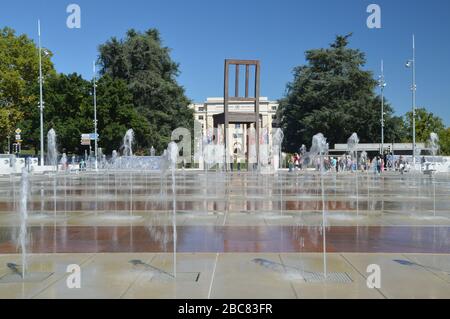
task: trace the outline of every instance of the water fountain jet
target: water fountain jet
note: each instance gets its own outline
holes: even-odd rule
[[[320,176],[321,180],[322,200],[322,226],[321,231],[322,229],[323,245],[323,264],[324,278],[327,279],[327,260],[326,251],[327,253],[326,246],[326,221],[325,202],[324,179],[324,155],[327,150],[327,143],[325,138],[322,133],[314,135],[312,142],[310,153],[313,157],[319,156],[320,162]]]

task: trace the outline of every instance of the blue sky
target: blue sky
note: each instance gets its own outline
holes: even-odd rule
[[[367,53],[367,68],[378,75],[382,58],[385,62],[385,76],[388,84],[385,93],[399,115],[411,109],[411,94],[410,90],[411,72],[404,67],[405,61],[411,57],[411,35],[415,32],[417,45],[417,103],[443,118],[446,124],[450,125],[450,17],[450,1],[446,0],[316,0],[312,1],[294,0],[189,0],[27,0],[1,1],[0,26],[9,26],[37,40],[36,22],[39,17],[42,23],[43,45],[55,53],[54,62],[58,71],[66,73],[77,72],[88,78],[92,78],[92,62],[97,56],[97,46],[113,36],[122,37],[129,28],[140,30],[155,28],[160,30],[165,45],[172,49],[172,58],[180,64],[181,74],[178,81],[185,87],[188,97],[197,102],[202,102],[207,96],[221,96],[223,88],[223,60],[227,58],[260,59],[262,64],[261,85],[262,95],[276,100],[284,95],[286,83],[291,80],[293,67],[304,63],[304,53],[307,49],[325,47],[334,40],[335,35],[354,32],[350,45]],[[382,11],[382,29],[368,29],[366,25],[366,7],[372,3],[380,4]],[[67,29],[66,24],[66,8],[71,2],[81,6],[82,29]]]

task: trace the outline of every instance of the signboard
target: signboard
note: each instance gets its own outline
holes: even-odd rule
[[[81,137],[81,145],[85,146],[89,146],[91,142],[90,135],[91,134],[82,134]]]
[[[89,134],[81,134],[81,145],[88,146],[89,146],[92,140],[98,140],[99,138],[99,134],[91,133]]]
[[[22,130],[19,128],[18,127],[15,131],[16,135],[15,133],[15,137],[16,143],[20,143],[18,144],[22,143],[22,139],[21,136]]]

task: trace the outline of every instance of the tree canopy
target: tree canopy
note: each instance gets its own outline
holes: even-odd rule
[[[416,111],[415,127],[416,129],[416,142],[422,142],[424,143],[428,141],[432,132],[438,133],[445,129],[445,126],[442,119],[431,112],[427,112],[426,108],[417,108]],[[406,133],[404,137],[404,141],[408,142],[412,141],[413,129],[413,116],[412,111],[405,113],[404,122]]]
[[[425,108],[416,108],[416,121],[415,125],[416,131],[416,143],[426,143],[429,141],[431,133],[437,133],[440,139],[440,153],[444,155],[450,155],[450,128],[446,129],[443,120],[439,117],[430,112]],[[405,133],[404,137],[403,142],[412,142],[413,126],[412,122],[413,118],[412,111],[405,113],[404,120]]]
[[[13,29],[6,27],[0,30],[0,140],[4,147],[7,137],[12,135],[15,129],[20,125],[24,132],[29,132],[27,129],[35,128],[31,123],[33,115],[38,112],[39,92],[38,80],[39,72],[39,57],[38,50],[34,42],[25,35],[17,35]],[[51,61],[52,53],[48,50],[43,50],[42,61],[44,80],[56,74],[54,67]],[[35,143],[32,137],[28,136],[28,142]]]
[[[108,154],[121,147],[123,134],[130,128],[134,129],[136,138],[135,153],[140,154],[147,153],[152,145],[161,152],[170,141],[172,131],[177,127],[193,128],[193,111],[188,108],[189,100],[176,80],[179,73],[179,65],[170,58],[170,49],[163,45],[159,32],[154,28],[142,33],[131,29],[122,40],[114,37],[99,47],[100,78],[97,83],[97,101],[99,145]],[[294,78],[287,86],[287,94],[281,101],[278,115],[285,133],[285,151],[296,152],[301,144],[309,145],[314,134],[322,132],[331,144],[344,143],[353,132],[358,132],[361,142],[376,143],[380,138],[380,111],[381,97],[376,93],[377,83],[371,72],[363,69],[366,62],[364,52],[349,47],[350,35],[340,36],[327,48],[306,51],[306,65],[296,67],[293,72]],[[16,35],[15,31],[7,27],[0,30],[0,141],[5,147],[8,136],[12,136],[15,129],[21,127],[24,148],[28,147],[38,152],[40,134],[39,111],[39,51],[34,42],[25,35]],[[83,154],[85,149],[80,144],[80,133],[93,133],[93,82],[84,79],[78,74],[57,74],[51,60],[52,54],[51,50],[43,49],[44,107],[44,132],[52,128],[57,132],[60,152]],[[416,128],[418,142],[427,142],[432,131],[440,135],[441,153],[450,155],[450,132],[441,119],[423,108],[417,109]],[[385,100],[385,142],[412,142],[412,113],[407,113],[404,118],[394,116],[391,105]]]
[[[137,143],[134,147],[137,154],[148,152],[151,145],[161,152],[170,141],[172,130],[178,127],[192,128],[193,124],[193,112],[187,107],[190,102],[184,94],[184,89],[175,82],[179,72],[179,65],[171,60],[169,48],[162,46],[162,41],[157,30],[151,29],[144,33],[129,30],[124,40],[113,38],[99,47],[100,77],[97,84],[98,131],[100,135],[99,145],[107,153],[120,148],[123,136],[128,129],[134,128]],[[5,145],[8,138],[18,126],[23,130],[23,148],[33,148],[38,155],[40,137],[39,104],[39,52],[36,44],[25,35],[17,36],[11,28],[0,29],[0,140]],[[57,133],[60,152],[66,152],[82,154],[85,150],[80,144],[80,134],[85,133],[93,133],[93,83],[84,79],[79,74],[57,74],[51,61],[52,55],[51,51],[43,49],[44,100],[44,131],[54,128]]]
[[[114,37],[99,47],[100,54],[99,61],[101,68],[101,74],[109,76],[114,80],[124,80],[133,97],[130,102],[135,108],[139,115],[134,121],[139,123],[139,118],[143,119],[139,124],[141,131],[136,137],[138,146],[142,148],[149,148],[153,146],[160,151],[165,148],[170,141],[171,132],[177,127],[193,128],[193,112],[187,107],[190,102],[184,93],[184,89],[175,81],[179,71],[179,65],[171,60],[169,48],[163,46],[159,33],[156,29],[150,29],[142,34],[132,29],[127,32],[126,38],[120,40]]]
[[[278,115],[285,133],[285,150],[292,152],[296,152],[301,144],[310,145],[313,135],[319,132],[323,133],[332,146],[337,143],[345,143],[347,139],[353,132],[357,132],[362,142],[379,142],[381,127],[380,117],[381,111],[381,97],[375,93],[377,82],[370,71],[362,70],[366,62],[364,52],[348,47],[350,34],[345,36],[337,36],[335,42],[331,44],[329,48],[310,50],[306,52],[306,65],[296,67],[293,72],[294,78],[287,86],[287,94],[281,101]],[[385,135],[386,141],[400,140],[401,134],[401,126],[402,120],[393,116],[393,110],[389,103],[385,100]]]
[[[450,156],[450,127],[448,127],[440,132],[439,136],[440,140],[440,152],[443,156],[444,155]]]

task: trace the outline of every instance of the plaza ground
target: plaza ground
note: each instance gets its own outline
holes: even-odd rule
[[[22,264],[16,239],[19,229],[18,198],[20,194],[20,178],[0,177],[0,298],[269,298],[284,299],[307,298],[450,298],[450,174],[430,176],[417,173],[403,175],[388,172],[381,176],[370,173],[325,174],[323,198],[320,175],[313,172],[301,172],[272,174],[177,171],[174,197],[170,175],[141,172],[108,172],[76,174],[37,175],[30,178],[28,264],[29,279],[23,281],[7,267],[8,263]],[[81,268],[81,289],[67,289],[67,265],[78,264]],[[381,270],[381,288],[373,289],[367,288],[367,266],[378,264]],[[325,212],[327,279],[323,275],[323,207]]]

